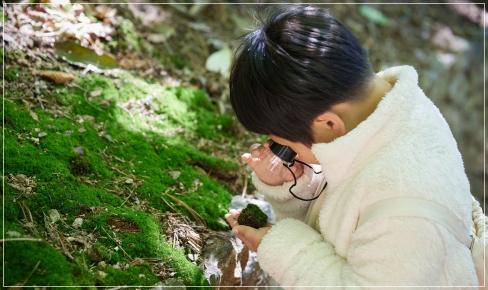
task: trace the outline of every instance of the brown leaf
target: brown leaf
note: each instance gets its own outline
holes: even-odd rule
[[[46,71],[42,70],[38,71],[39,70],[34,70],[33,73],[35,75],[39,75],[43,77],[47,78],[53,81],[58,84],[66,83],[67,82],[76,78],[76,76],[72,74],[56,71]]]

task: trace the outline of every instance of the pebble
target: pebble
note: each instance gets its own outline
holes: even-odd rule
[[[60,216],[59,212],[55,209],[50,209],[48,213],[52,223],[55,223],[60,220]]]
[[[74,150],[75,154],[79,155],[83,155],[84,153],[84,151],[82,147],[80,146],[76,147],[74,147]]]
[[[82,218],[76,218],[73,223],[72,225],[74,228],[78,228],[82,226],[83,220]]]

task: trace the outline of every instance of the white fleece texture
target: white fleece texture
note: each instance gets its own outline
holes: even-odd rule
[[[427,98],[419,87],[417,72],[409,65],[389,69],[377,74],[394,85],[391,91],[386,94],[372,114],[352,131],[330,143],[313,144],[312,150],[322,166],[323,176],[329,184],[317,204],[300,201],[286,194],[288,184],[279,187],[265,186],[255,177],[255,185],[271,203],[275,211],[281,213],[281,218],[264,237],[258,249],[258,259],[261,267],[286,289],[296,289],[302,286],[417,286],[452,286],[457,289],[478,285],[472,259],[468,248],[462,244],[446,229],[430,220],[416,217],[394,217],[371,221],[356,229],[358,218],[366,207],[380,200],[397,197],[413,197],[432,201],[444,206],[464,222],[467,229],[471,225],[471,196],[468,182],[457,145],[445,120],[432,102]],[[302,219],[314,207],[317,213],[318,232]],[[302,196],[309,196],[312,186],[300,185],[303,189]]]
[[[303,221],[305,215],[310,202],[303,201],[295,198],[290,194],[289,189],[293,185],[294,181],[285,182],[282,186],[271,186],[261,181],[253,171],[252,176],[252,181],[258,191],[261,192],[266,193],[266,199],[273,208],[276,216],[276,220],[278,221],[286,217],[292,217]],[[323,176],[322,174],[314,174],[312,169],[304,166],[304,173],[297,180],[296,186],[292,188],[293,193],[302,198],[308,199],[312,198]]]

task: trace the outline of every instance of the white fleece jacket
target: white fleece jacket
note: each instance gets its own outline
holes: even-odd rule
[[[262,269],[266,271],[285,289],[295,289],[301,286],[429,286],[452,286],[457,289],[478,285],[470,250],[443,227],[430,220],[417,217],[390,217],[370,221],[356,229],[358,219],[365,208],[380,200],[397,197],[413,197],[432,201],[446,207],[458,218],[464,221],[468,233],[471,221],[471,197],[469,184],[457,146],[448,125],[437,108],[425,95],[418,85],[418,75],[414,68],[407,65],[388,69],[377,74],[394,86],[380,102],[377,108],[368,118],[347,134],[329,143],[313,144],[312,151],[322,166],[323,173],[316,178],[310,179],[310,172],[299,178],[295,192],[307,199],[321,190],[323,182],[327,181],[328,185],[320,197],[312,202],[306,202],[293,198],[288,191],[292,181],[280,186],[269,186],[253,175],[253,181],[258,190],[264,194],[277,214],[277,222],[264,237],[257,250],[258,260]]]

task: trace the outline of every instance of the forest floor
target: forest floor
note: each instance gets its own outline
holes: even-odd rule
[[[42,0],[42,4],[8,4],[2,9],[4,86],[3,127],[4,147],[3,236],[2,243],[4,286],[148,286],[155,285],[206,286],[215,284],[204,272],[202,248],[210,235],[227,235],[229,228],[223,218],[234,195],[259,198],[249,181],[249,170],[240,161],[240,156],[252,143],[263,142],[264,138],[246,132],[236,121],[229,104],[228,73],[232,53],[238,46],[237,38],[253,25],[254,5],[234,4],[75,4],[61,5]],[[328,4],[332,11],[337,14],[366,47],[376,71],[395,65],[412,64],[419,72],[421,86],[445,116],[458,142],[475,197],[483,199],[485,144],[483,130],[484,104],[483,86],[484,10],[473,4],[437,4],[362,5]]]

